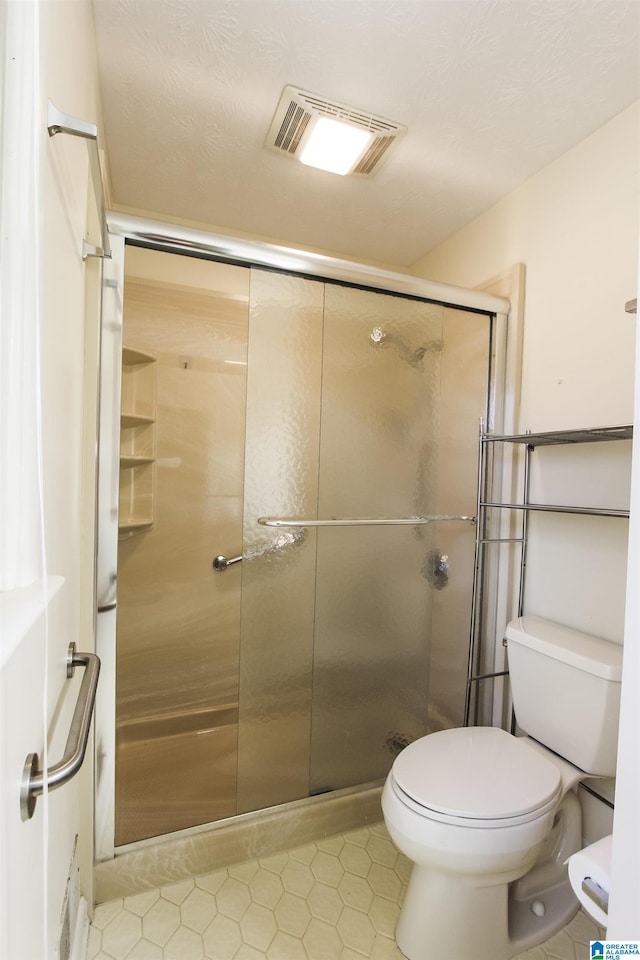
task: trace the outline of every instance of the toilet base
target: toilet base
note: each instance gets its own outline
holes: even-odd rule
[[[568,880],[546,890],[541,898],[531,897],[519,900],[509,896],[509,884],[481,887],[470,886],[455,878],[414,865],[396,932],[397,945],[408,960],[433,960],[438,957],[460,960],[508,960],[545,940],[566,925],[578,911],[579,906]],[[539,916],[532,908],[533,902],[544,905],[545,913]]]
[[[568,878],[556,886],[545,890],[542,897],[530,897],[524,900],[511,898],[509,904],[509,943],[511,948],[510,957],[515,956],[548,939],[568,924],[580,908]],[[534,904],[539,911],[541,903],[544,912],[541,916],[533,909]]]
[[[512,955],[508,938],[508,883],[482,887],[469,885],[460,878],[438,872],[416,864],[413,868],[404,903],[396,931],[396,941],[403,954],[410,960],[433,960],[438,957],[460,960],[510,960]]]
[[[582,847],[582,818],[580,804],[574,792],[570,791],[564,797],[557,812],[553,830],[547,839],[546,848],[537,862],[529,872],[511,885],[509,896],[509,941],[513,946],[512,956],[525,951],[547,939],[565,926],[579,910],[579,904],[570,883],[566,863],[569,857]]]

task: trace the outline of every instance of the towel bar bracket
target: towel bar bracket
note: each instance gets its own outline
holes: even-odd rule
[[[90,169],[100,224],[102,246],[98,247],[88,244],[83,238],[82,259],[94,257],[111,259],[112,255],[109,240],[108,228],[105,210],[104,193],[97,138],[97,128],[95,124],[72,116],[61,111],[49,99],[47,114],[47,128],[50,138],[61,132],[83,139],[87,142]]]

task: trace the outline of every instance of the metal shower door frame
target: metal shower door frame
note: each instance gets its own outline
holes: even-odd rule
[[[491,318],[491,349],[488,391],[488,427],[497,432],[513,432],[513,403],[518,381],[518,337],[509,333],[510,303],[506,298],[368,266],[282,246],[244,240],[171,224],[117,213],[107,213],[113,257],[105,271],[103,302],[99,437],[100,478],[109,477],[109,482],[99,484],[97,561],[98,577],[96,604],[98,615],[97,651],[102,661],[102,677],[96,705],[96,739],[97,765],[95,821],[95,856],[97,861],[114,858],[115,791],[115,631],[117,594],[115,577],[117,561],[117,492],[113,490],[114,460],[118,451],[116,439],[119,421],[119,373],[104,361],[122,341],[125,243],[158,250],[250,267],[256,266],[280,272],[392,294],[399,294],[457,309],[486,314]],[[497,569],[491,588],[493,601],[488,630],[492,633],[505,617],[509,604],[507,580]]]

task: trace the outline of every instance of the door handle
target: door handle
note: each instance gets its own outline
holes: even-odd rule
[[[212,562],[213,569],[220,572],[224,571],[230,566],[242,562],[244,556],[240,555],[232,558],[227,558],[222,555],[217,555]]]

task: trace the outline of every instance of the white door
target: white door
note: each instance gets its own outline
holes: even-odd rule
[[[0,2],[0,359],[0,960],[46,960],[73,956],[80,889],[78,863],[79,837],[80,791],[78,778],[38,800],[32,818],[24,818],[19,807],[21,782],[26,756],[34,752],[44,769],[62,759],[83,672],[67,679],[65,656],[72,640],[80,650],[93,650],[93,538],[91,448],[95,449],[95,381],[91,357],[96,354],[97,322],[85,304],[87,290],[96,288],[100,265],[82,262],[82,243],[87,222],[89,170],[86,145],[47,135],[46,103],[49,97],[70,115],[95,119],[95,92],[80,73],[86,65],[78,53],[90,51],[91,7],[85,0],[74,4],[7,3]]]

